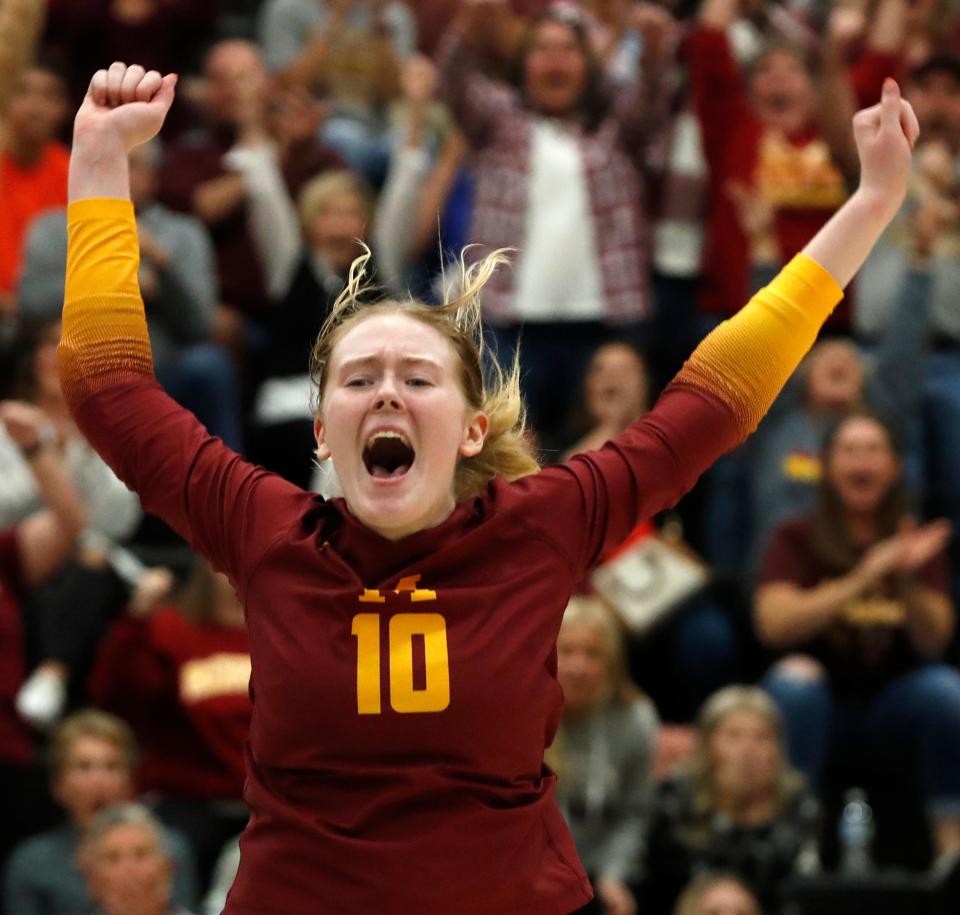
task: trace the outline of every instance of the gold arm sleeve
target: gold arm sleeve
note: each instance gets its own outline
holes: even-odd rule
[[[89,395],[132,373],[153,377],[152,359],[143,304],[138,285],[139,249],[133,205],[127,200],[92,199],[71,203],[68,212],[68,249],[65,296],[61,337],[58,353],[63,391],[71,406],[78,404]]]
[[[742,310],[719,326],[702,341],[674,380],[704,390],[729,404],[744,438],[754,431],[788,379],[813,344],[822,325],[843,296],[842,290],[828,272],[807,255],[799,254],[787,265],[770,285],[759,291]]]

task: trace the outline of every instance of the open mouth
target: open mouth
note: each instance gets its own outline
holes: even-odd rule
[[[415,460],[415,451],[407,438],[400,433],[391,431],[381,431],[373,434],[367,441],[363,450],[362,459],[369,474],[376,479],[392,479],[401,477],[407,473]]]

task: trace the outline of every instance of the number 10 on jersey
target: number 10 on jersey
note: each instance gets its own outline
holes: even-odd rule
[[[446,626],[444,617],[435,613],[399,613],[390,618],[388,627],[389,667],[389,697],[391,709],[399,713],[427,713],[444,711],[450,704],[450,688]],[[361,613],[353,616],[351,633],[357,639],[357,706],[359,714],[380,714],[382,689],[381,664],[381,638],[382,616],[377,613]],[[423,637],[425,668],[425,685],[417,689],[414,682],[414,639],[417,635]]]

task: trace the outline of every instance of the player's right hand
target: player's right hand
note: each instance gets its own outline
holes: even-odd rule
[[[83,102],[75,118],[74,130],[75,140],[90,139],[98,145],[119,146],[125,154],[153,138],[160,130],[174,98],[175,86],[178,78],[176,74],[162,75],[155,70],[147,71],[141,66],[114,62],[108,70],[99,70],[94,74]]]

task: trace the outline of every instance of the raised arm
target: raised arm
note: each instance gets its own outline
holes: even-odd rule
[[[84,510],[62,461],[60,450],[56,446],[56,432],[41,410],[30,404],[12,401],[0,402],[0,421],[5,427],[10,437],[21,450],[29,465],[45,508],[23,520],[18,527],[21,562],[26,583],[30,586],[41,581],[58,568],[72,553],[78,537],[86,523]]]
[[[574,459],[559,469],[541,472],[540,496],[553,503],[551,533],[558,531],[560,489],[548,484],[573,472],[579,483],[580,503],[566,506],[569,513],[588,516],[580,532],[563,529],[561,549],[574,555],[574,564],[585,571],[605,549],[620,543],[639,521],[675,503],[716,459],[751,434],[814,341],[820,328],[842,296],[842,288],[847,285],[904,199],[918,127],[912,108],[902,100],[896,82],[887,82],[881,103],[855,115],[854,131],[861,161],[861,186],[797,257],[737,314],[705,337],[651,412],[600,451]]]
[[[61,343],[58,351],[63,392],[80,429],[120,479],[140,495],[145,509],[163,518],[219,569],[227,572],[242,593],[248,573],[276,536],[290,524],[291,514],[306,498],[300,490],[248,464],[211,435],[156,384],[137,276],[139,248],[129,191],[127,156],[130,149],[156,135],[172,102],[176,78],[117,63],[95,75],[77,116],[71,165],[66,292]]]

